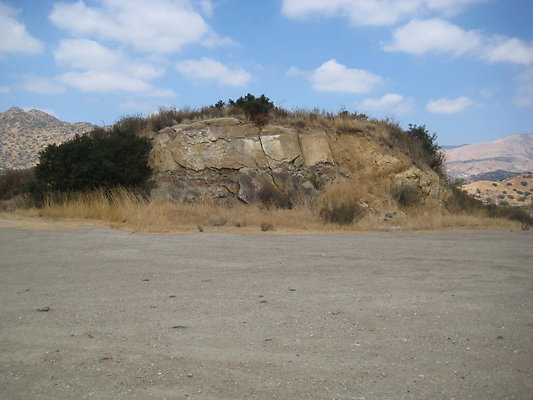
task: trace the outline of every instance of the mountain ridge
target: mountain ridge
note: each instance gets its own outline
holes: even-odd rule
[[[48,145],[54,143],[62,143],[76,136],[92,130],[95,126],[87,122],[67,123],[45,112],[35,109],[25,111],[18,107],[12,107],[4,112],[0,113],[0,172],[4,170],[28,168],[36,164],[38,160],[38,153]]]
[[[448,150],[444,150],[446,157],[446,166],[450,177],[468,178],[471,176],[478,175],[500,170],[517,173],[528,171],[533,169],[533,133],[526,134],[517,134],[511,135],[489,142],[482,142],[458,147]]]

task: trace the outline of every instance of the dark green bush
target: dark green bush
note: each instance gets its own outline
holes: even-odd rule
[[[440,151],[440,147],[437,142],[437,134],[429,132],[424,125],[419,126],[415,124],[409,124],[409,128],[406,132],[420,144],[426,159],[427,164],[436,172],[442,175],[445,158],[444,153]]]
[[[332,204],[324,205],[321,209],[319,213],[320,217],[328,222],[333,223],[340,225],[347,225],[359,220],[363,217],[365,212],[364,208],[355,203],[341,203],[339,204]]]
[[[35,174],[38,188],[41,192],[54,191],[83,191],[98,188],[109,188],[119,186],[137,186],[146,180],[149,176],[151,171],[147,164],[150,147],[148,139],[140,137],[127,130],[130,124],[137,125],[139,121],[131,120],[121,120],[118,125],[109,130],[98,128],[83,136],[77,136],[71,140],[59,145],[54,144],[46,147],[39,155],[39,161],[35,169]]]
[[[405,208],[414,206],[420,204],[422,201],[422,194],[419,188],[413,184],[405,182],[401,182],[403,183],[396,184],[392,187],[391,194],[393,198],[398,204],[401,207]]]
[[[263,93],[260,97],[256,97],[249,93],[247,95],[239,98],[235,101],[231,99],[228,101],[229,105],[240,109],[243,111],[247,118],[257,123],[262,124],[266,123],[268,119],[268,115],[270,111],[274,108],[274,104]]]

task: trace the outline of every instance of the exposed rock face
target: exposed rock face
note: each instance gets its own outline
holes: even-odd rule
[[[181,200],[192,200],[205,194],[224,202],[242,201],[248,203],[269,200],[276,202],[312,195],[328,184],[351,180],[356,181],[361,174],[370,172],[378,176],[391,176],[393,181],[407,181],[417,185],[426,196],[426,202],[438,203],[443,194],[442,181],[432,170],[415,166],[408,157],[387,146],[371,135],[357,134],[344,134],[332,130],[324,131],[313,129],[304,130],[274,125],[259,126],[232,118],[219,118],[165,128],[151,136],[152,148],[150,162],[154,172],[154,188],[152,194],[154,198]]]

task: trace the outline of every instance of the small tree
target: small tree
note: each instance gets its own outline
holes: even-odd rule
[[[229,105],[239,108],[243,111],[247,118],[257,123],[264,123],[267,121],[269,112],[274,108],[273,102],[263,94],[257,98],[253,94],[248,93],[247,95],[239,98],[235,101],[230,99],[228,102]]]
[[[437,134],[429,132],[424,125],[419,126],[415,124],[409,124],[409,128],[406,132],[420,144],[423,152],[425,153],[427,163],[431,168],[440,174],[444,173],[442,170],[445,159],[444,153],[440,151],[441,147],[437,144]]]

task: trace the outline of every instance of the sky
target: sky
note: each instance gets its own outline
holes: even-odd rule
[[[149,114],[163,107],[196,108],[239,97],[248,93],[267,96],[278,106],[288,109],[321,109],[332,112],[343,110],[365,114],[374,118],[388,118],[407,128],[409,124],[425,125],[430,132],[436,132],[440,145],[455,145],[494,140],[512,134],[533,133],[533,0],[149,0],[0,0],[0,112],[15,106],[25,109],[40,109],[68,122],[86,121],[99,125],[111,124],[124,115]]]

